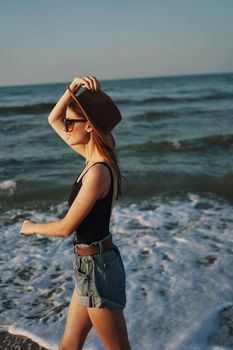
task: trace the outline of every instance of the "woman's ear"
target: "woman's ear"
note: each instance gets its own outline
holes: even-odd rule
[[[89,133],[93,131],[93,129],[91,125],[89,124],[87,124],[86,127],[86,131]]]

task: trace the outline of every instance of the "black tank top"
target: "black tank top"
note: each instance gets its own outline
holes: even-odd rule
[[[76,229],[76,235],[77,237],[76,242],[79,244],[83,243],[88,245],[92,243],[100,240],[109,235],[109,225],[111,213],[112,200],[113,196],[113,190],[114,184],[112,171],[110,166],[103,162],[96,162],[90,166],[87,170],[81,177],[78,182],[76,179],[71,189],[71,192],[68,201],[69,206],[71,206],[81,188],[82,184],[82,179],[89,169],[96,164],[100,163],[106,166],[109,170],[111,178],[110,188],[106,196],[100,199],[98,199],[88,214],[78,226]]]

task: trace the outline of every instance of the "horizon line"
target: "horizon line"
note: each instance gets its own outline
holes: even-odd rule
[[[98,79],[103,82],[108,81],[127,80],[145,79],[168,78],[186,77],[193,76],[219,75],[226,74],[233,74],[233,71],[226,71],[222,72],[202,73],[198,73],[178,74],[167,75],[147,76],[132,77],[124,78],[116,78]],[[68,81],[53,81],[55,82],[50,81],[52,82],[32,83],[14,84],[4,85],[0,85],[0,88],[18,87],[35,86],[45,85],[64,84],[68,83]]]

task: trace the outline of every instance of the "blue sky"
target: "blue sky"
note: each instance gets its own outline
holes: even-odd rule
[[[101,79],[209,73],[233,71],[233,0],[120,0],[116,1],[96,0],[83,1],[75,0],[29,0],[0,1],[0,46],[1,50],[0,67],[0,85],[11,85],[68,81],[77,75],[92,74]]]

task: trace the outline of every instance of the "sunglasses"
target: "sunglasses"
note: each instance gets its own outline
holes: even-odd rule
[[[74,127],[74,124],[80,122],[85,122],[88,120],[84,119],[69,119],[65,118],[64,120],[64,124],[65,130],[67,133],[69,132],[73,132],[72,131]]]

